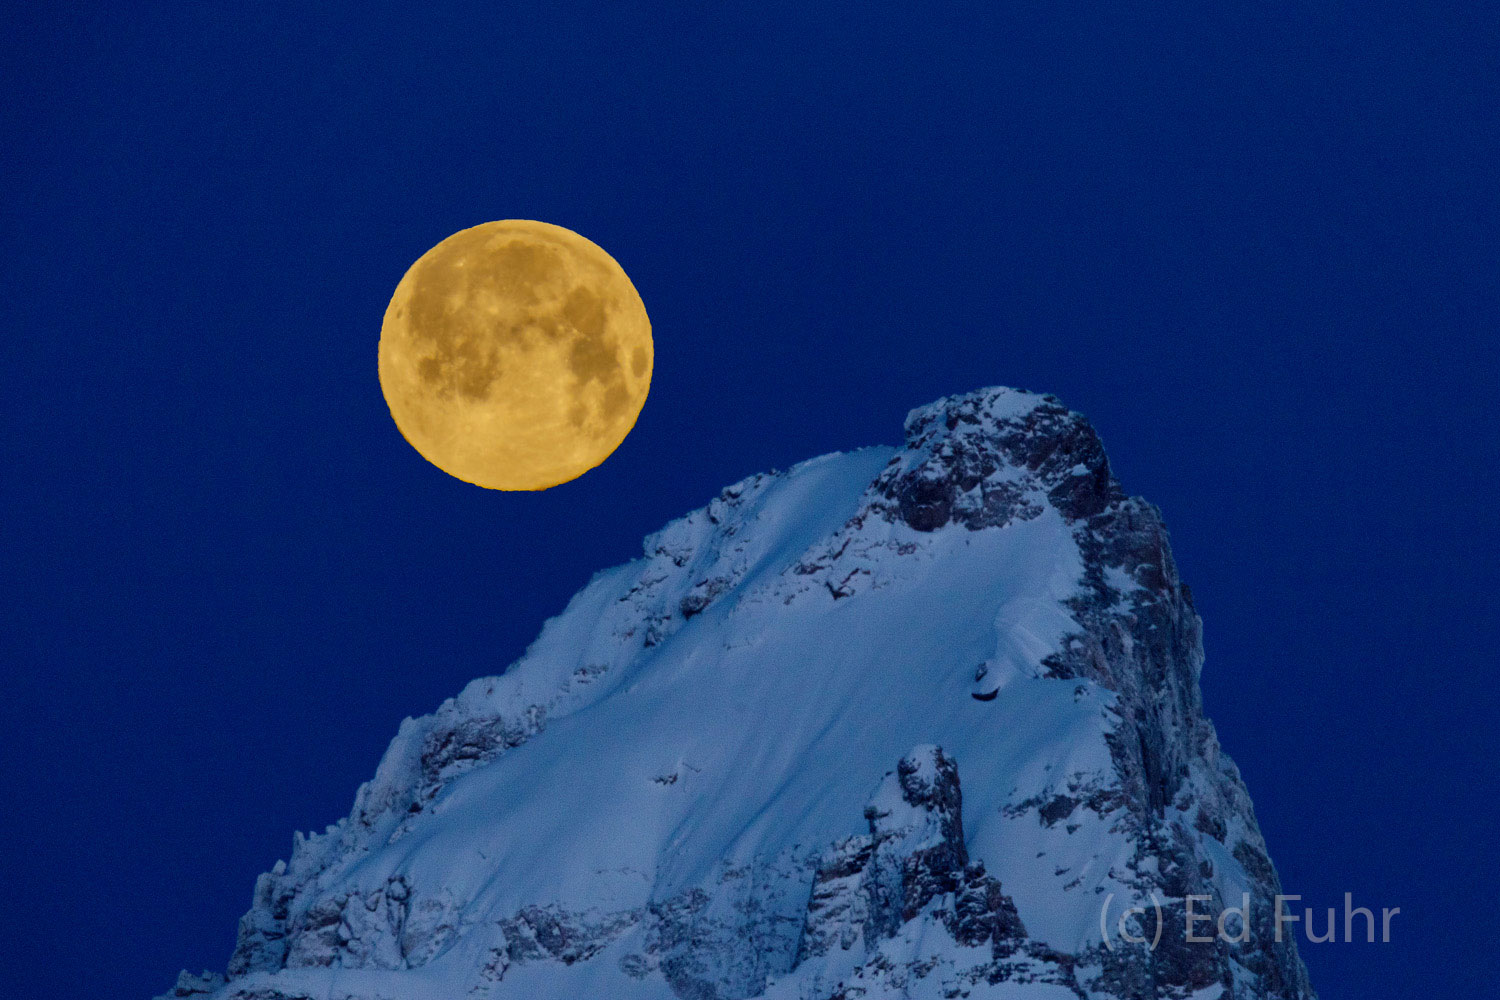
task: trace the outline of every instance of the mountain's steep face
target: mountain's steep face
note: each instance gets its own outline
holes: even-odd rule
[[[1313,995],[1292,941],[1276,942],[1271,907],[1280,889],[1243,784],[1200,709],[1200,625],[1155,508],[1120,491],[1093,428],[1051,397],[994,388],[938,401],[909,414],[904,447],[814,458],[786,472],[751,477],[647,539],[644,559],[597,575],[505,674],[476,681],[430,716],[405,722],[347,820],[294,844],[293,856],[259,879],[226,977],[184,975],[169,996],[243,1000],[452,1000],[456,997],[838,1000],[860,997],[1306,998]],[[1247,895],[1249,915],[1204,944],[1188,941],[1185,899],[1216,915]],[[1129,942],[1114,931],[1119,913],[1134,905],[1161,926],[1157,944]]]

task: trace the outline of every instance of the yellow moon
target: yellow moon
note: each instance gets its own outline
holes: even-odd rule
[[[394,421],[408,442],[431,463],[455,477],[493,490],[541,490],[572,480],[603,462],[631,431],[648,394],[654,359],[650,322],[637,291],[619,264],[599,246],[566,228],[535,221],[506,219],[455,232],[421,256],[400,280],[385,312],[378,352],[379,380]]]

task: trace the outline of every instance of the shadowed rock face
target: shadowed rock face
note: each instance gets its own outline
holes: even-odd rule
[[[1220,753],[1214,726],[1203,717],[1199,679],[1203,662],[1202,631],[1189,588],[1180,581],[1159,510],[1140,498],[1128,497],[1114,480],[1100,440],[1086,419],[1047,395],[1031,408],[1016,408],[1012,394],[1002,391],[959,395],[912,412],[906,423],[906,447],[876,482],[885,513],[922,532],[954,522],[974,531],[1039,516],[1038,493],[1070,522],[1084,562],[1083,587],[1067,604],[1082,629],[1042,662],[1051,678],[1084,678],[1118,694],[1121,722],[1107,738],[1120,783],[1102,799],[1096,792],[1090,807],[1121,816],[1132,836],[1137,889],[1165,898],[1163,942],[1150,952],[1099,949],[1094,955],[1103,967],[1097,984],[1119,996],[1152,996],[1225,984],[1226,996],[1238,994],[1230,961],[1252,971],[1265,991],[1251,996],[1305,997],[1313,994],[1293,940],[1276,943],[1271,902],[1282,889],[1256,826],[1249,797],[1236,768]],[[1242,946],[1188,943],[1183,900],[1188,894],[1217,897],[1211,881],[1212,865],[1195,845],[1204,832],[1229,847],[1247,872],[1252,901],[1251,922],[1264,931]],[[1072,810],[1077,803],[1061,797],[1037,805],[1042,822]],[[1241,831],[1232,841],[1227,830],[1235,818]]]
[[[978,393],[947,399],[912,412],[905,425],[906,446],[875,485],[887,510],[918,531],[932,531],[954,522],[975,531],[1037,516],[1043,511],[1037,493],[1071,520],[1093,516],[1122,497],[1096,432],[1081,415],[1067,410],[1054,396],[1033,397],[1036,405],[1019,408],[1012,394]]]
[[[225,979],[184,974],[171,996],[239,1000],[424,1000],[438,981],[454,996],[552,998],[605,995],[716,1000],[852,1000],[856,997],[982,998],[1003,987],[1007,998],[1310,1000],[1314,995],[1292,939],[1276,943],[1270,903],[1281,888],[1237,770],[1223,753],[1200,705],[1201,623],[1176,569],[1159,511],[1119,488],[1093,428],[1052,397],[992,388],[941,400],[908,415],[904,447],[866,461],[850,507],[817,532],[795,533],[818,509],[774,504],[806,471],[751,477],[648,540],[642,561],[597,579],[556,623],[578,616],[577,649],[541,674],[554,652],[531,653],[503,676],[479,681],[432,716],[407,722],[347,821],[311,839],[259,880]],[[861,602],[970,597],[950,568],[968,547],[1047,528],[1073,581],[1063,597],[1028,588],[1028,601],[1054,600],[1069,626],[978,702],[968,695],[973,660],[927,674],[895,675],[903,708],[953,694],[969,729],[911,739],[874,764],[842,759],[813,776],[831,793],[852,784],[860,793],[823,839],[764,854],[734,850],[687,883],[670,877],[690,839],[669,840],[654,871],[633,873],[655,887],[645,899],[584,905],[540,897],[499,904],[420,876],[411,862],[447,829],[445,809],[463,786],[583,707],[603,709],[622,676],[638,682],[685,643],[694,658],[724,657],[716,669],[777,670],[772,660],[733,667],[729,649],[758,647],[780,621],[817,622],[810,643]],[[633,796],[699,795],[697,808],[661,826],[688,830],[712,804],[744,795],[790,740],[817,746],[854,703],[844,700],[784,731],[772,724],[810,708],[818,691],[874,664],[836,658],[853,635],[840,634],[744,717],[774,733],[739,757],[717,786],[678,748]],[[1156,948],[1046,930],[1052,911],[1109,891],[1121,907],[1161,901],[1162,934]],[[1018,771],[1007,727],[1031,724],[1031,714],[1004,714],[1016,699],[1102,706],[1037,737],[1045,751]],[[1183,899],[1208,895],[1199,912],[1239,905],[1242,889],[1252,897],[1245,942],[1188,943]],[[1099,849],[1083,872],[1017,844],[1038,838],[1061,857],[1083,841]],[[859,733],[903,732],[904,718],[868,717]],[[554,860],[560,873],[586,870],[588,861],[565,853]],[[527,873],[483,867],[492,888]],[[1025,897],[1027,883],[1052,885],[1052,895]]]
[[[864,812],[870,833],[838,843],[821,859],[813,884],[798,960],[825,955],[835,947],[848,951],[858,939],[870,945],[895,935],[901,926],[930,910],[958,942],[969,948],[992,942],[995,955],[1009,955],[1025,941],[1026,933],[1012,900],[1005,896],[998,881],[986,875],[982,862],[971,863],[964,842],[961,817],[962,803],[957,764],[936,746],[916,747],[887,777]]]

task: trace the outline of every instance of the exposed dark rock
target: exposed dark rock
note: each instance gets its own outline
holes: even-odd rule
[[[1042,396],[1034,407],[1013,407],[1013,395],[1007,390],[972,393],[913,411],[905,427],[906,449],[876,480],[875,489],[885,499],[887,512],[919,531],[933,531],[953,521],[974,531],[1040,515],[1047,501],[1073,520],[1090,517],[1121,497],[1097,434],[1083,417],[1066,409],[1055,397]]]

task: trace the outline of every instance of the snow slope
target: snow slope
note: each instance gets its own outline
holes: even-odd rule
[[[1312,996],[1294,947],[1258,933],[1242,945],[1189,946],[1170,930],[1189,891],[1237,905],[1243,890],[1267,905],[1278,887],[1243,786],[1201,714],[1199,621],[1176,574],[1157,511],[1119,491],[1093,429],[1051,397],[993,388],[920,407],[907,418],[905,446],[817,457],[786,472],[751,477],[646,540],[644,558],[598,574],[503,675],[477,680],[432,715],[405,722],[347,820],[295,843],[291,859],[260,878],[227,977],[184,975],[169,996],[231,998],[686,998],[985,997]],[[1162,899],[1169,927],[1156,951],[1102,938],[1100,909]],[[1250,922],[1265,931],[1264,905]]]

